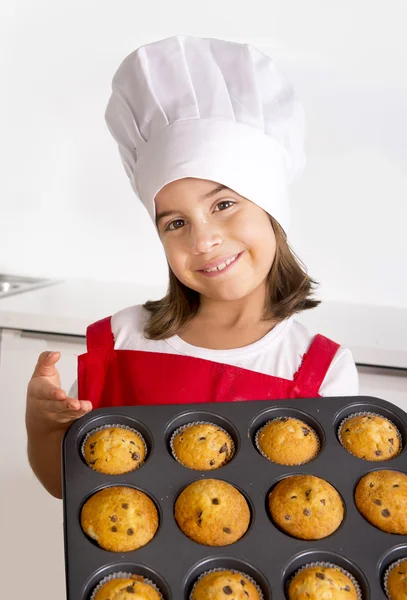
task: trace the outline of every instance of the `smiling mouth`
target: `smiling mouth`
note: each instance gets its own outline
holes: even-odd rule
[[[197,272],[199,272],[206,275],[214,275],[219,273],[223,271],[239,259],[243,252],[241,252],[229,258],[225,261],[219,264],[215,267],[213,267],[209,269],[202,269]]]

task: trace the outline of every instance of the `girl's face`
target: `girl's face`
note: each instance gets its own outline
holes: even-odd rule
[[[275,235],[268,215],[265,211],[237,193],[212,181],[190,178],[185,178],[167,184],[155,197],[157,228],[170,266],[176,277],[185,285],[212,300],[240,300],[263,285],[273,263],[276,249]]]

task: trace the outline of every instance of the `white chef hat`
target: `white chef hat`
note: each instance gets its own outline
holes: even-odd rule
[[[143,45],[125,58],[112,79],[112,93],[105,112],[107,126],[118,144],[120,156],[133,188],[155,222],[155,196],[168,182],[187,177],[202,178],[222,184],[252,201],[271,215],[287,230],[289,216],[288,185],[301,174],[305,165],[304,143],[305,127],[304,111],[294,91],[269,57],[250,45],[214,39],[198,38],[182,35]]]

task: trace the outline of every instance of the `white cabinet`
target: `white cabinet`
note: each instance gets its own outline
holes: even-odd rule
[[[78,354],[85,352],[85,339],[81,338],[43,334],[34,334],[13,330],[2,330],[0,352],[0,421],[2,430],[0,437],[0,478],[1,482],[0,505],[0,526],[1,536],[4,541],[2,551],[3,597],[12,598],[16,593],[16,584],[22,577],[29,587],[29,595],[32,600],[63,600],[65,596],[65,584],[62,501],[52,497],[36,479],[28,463],[26,451],[25,410],[26,388],[35,366],[39,354],[46,350],[57,350],[63,353],[58,364],[64,389],[69,388],[76,377],[76,363]]]

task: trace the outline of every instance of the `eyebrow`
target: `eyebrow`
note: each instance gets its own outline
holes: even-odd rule
[[[228,189],[225,185],[222,184],[217,186],[214,189],[207,193],[203,195],[202,199],[207,199],[212,197],[221,191]],[[159,221],[166,217],[171,216],[177,213],[177,211],[164,211],[162,212],[157,214],[156,217],[156,225],[158,225]]]

